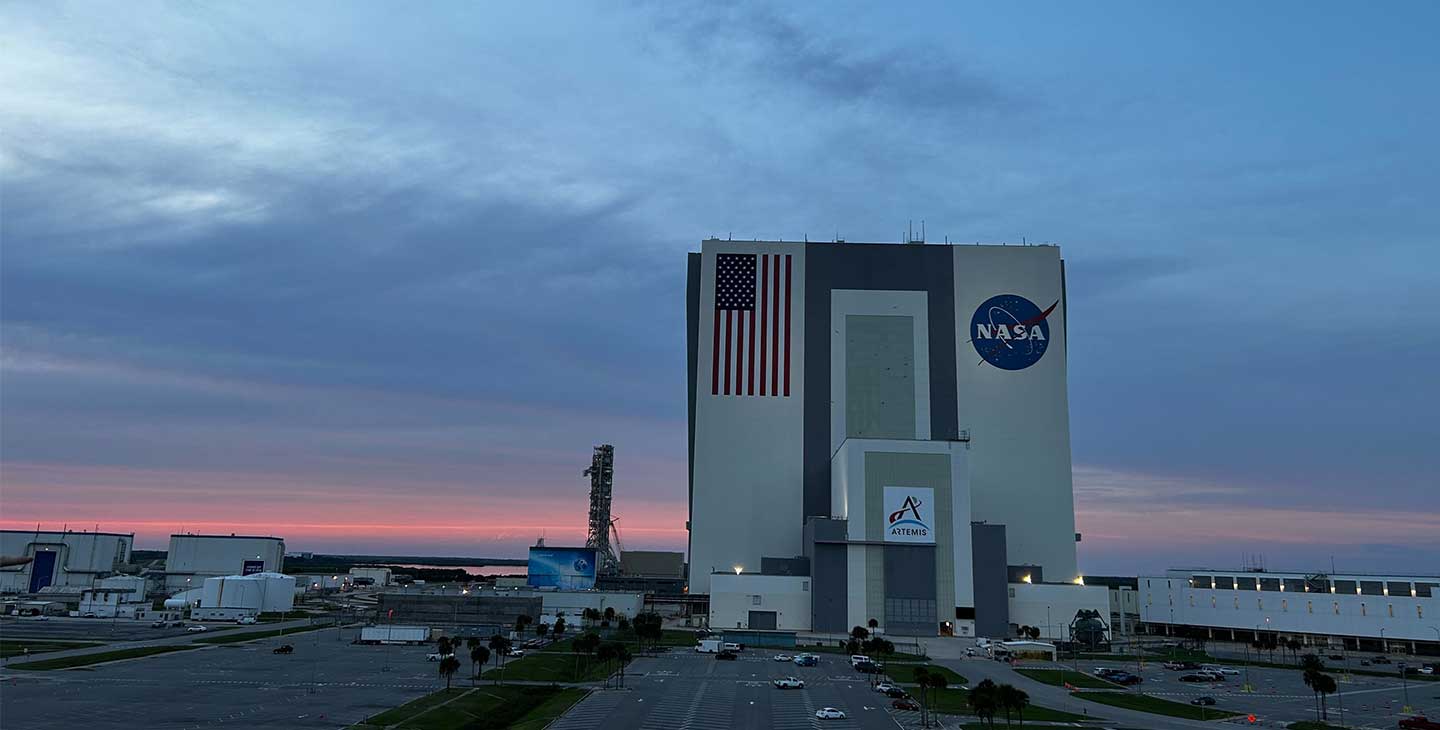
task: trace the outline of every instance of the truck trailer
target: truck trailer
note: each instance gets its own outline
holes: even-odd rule
[[[423,644],[429,642],[431,631],[429,627],[417,626],[392,626],[384,625],[363,627],[357,643],[364,644]]]

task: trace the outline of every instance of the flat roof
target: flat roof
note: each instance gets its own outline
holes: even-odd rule
[[[49,530],[0,530],[0,534],[27,535],[35,536],[68,535],[88,535],[122,537],[129,537],[133,539],[135,533],[121,533],[90,531],[66,530],[59,531]]]
[[[169,535],[171,539],[178,538],[217,539],[240,539],[263,540],[272,540],[283,541],[284,538],[272,536],[234,535],[236,534],[224,535],[196,534],[181,533]]]
[[[1015,243],[1009,242],[993,243],[946,241],[923,241],[917,240],[909,242],[899,241],[849,241],[844,239],[811,241],[807,240],[785,240],[742,239],[710,237],[701,240],[703,242],[719,242],[761,244],[813,244],[817,245],[912,246],[933,246],[1014,248],[1018,249],[1047,247],[1058,248],[1057,243],[1031,243],[1025,242]]]
[[[1323,570],[1301,571],[1293,571],[1240,569],[1234,570],[1193,567],[1169,568],[1164,575],[1142,575],[1141,578],[1170,577],[1188,574],[1209,574],[1221,576],[1252,577],[1272,577],[1276,578],[1295,577],[1303,578],[1314,577],[1325,579],[1341,579],[1358,578],[1394,580],[1440,580],[1440,575],[1431,574],[1401,573],[1328,572]]]

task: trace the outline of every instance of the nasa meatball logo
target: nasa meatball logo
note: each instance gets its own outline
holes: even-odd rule
[[[574,571],[578,574],[582,575],[586,575],[589,573],[590,565],[589,561],[582,557],[580,557],[575,559],[573,566]]]
[[[982,361],[1001,369],[1014,371],[1031,367],[1043,357],[1050,341],[1050,329],[1047,320],[1058,304],[1058,300],[1042,311],[1036,304],[1016,294],[1002,294],[990,298],[979,306],[972,317],[970,328],[971,342]]]

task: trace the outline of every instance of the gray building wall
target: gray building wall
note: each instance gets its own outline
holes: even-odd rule
[[[847,632],[850,627],[846,626],[848,584],[846,533],[846,521],[826,518],[810,518],[805,525],[805,545],[811,565],[812,605],[812,630],[819,632]]]
[[[831,289],[923,291],[927,292],[931,438],[938,440],[958,439],[953,253],[950,246],[898,246],[894,245],[817,243],[805,247],[805,349],[809,355],[805,360],[804,447],[804,516],[829,516],[831,480],[830,390],[831,386],[830,358],[818,354],[830,352]],[[914,438],[913,414],[908,437]]]
[[[914,317],[903,316],[848,315],[846,319],[845,366],[846,374],[846,437],[915,439],[915,403]]]
[[[687,533],[687,556],[693,556],[693,549],[690,543],[691,527],[690,520],[693,516],[696,415],[696,406],[698,371],[698,332],[700,320],[700,309],[702,258],[701,253],[689,253],[687,259],[687,286],[686,290],[687,308],[688,420],[688,503],[686,527]]]
[[[977,637],[1004,638],[1009,636],[1009,616],[1008,587],[1009,583],[1005,526],[997,524],[971,523],[972,543],[975,633]]]
[[[913,545],[894,544],[885,546],[883,559],[884,577],[884,624],[886,633],[899,634],[933,635],[937,630],[938,624],[936,592],[936,558],[938,552],[935,545]]]
[[[762,575],[798,576],[810,576],[810,560],[806,557],[798,557],[786,558],[762,556],[761,571]]]

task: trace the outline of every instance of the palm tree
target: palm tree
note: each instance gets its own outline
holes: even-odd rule
[[[442,656],[454,653],[451,638],[442,635],[437,641],[437,653]]]
[[[475,643],[470,652],[470,656],[472,663],[472,684],[475,679],[478,679],[480,673],[479,668],[483,666],[489,660],[490,652],[486,647],[480,645],[478,638],[472,638]]]
[[[998,688],[992,680],[985,679],[972,689],[968,697],[968,702],[973,713],[983,721],[988,721],[993,728],[993,718],[998,706]]]
[[[1029,703],[1028,693],[1009,684],[1000,684],[996,692],[996,701],[999,706],[1004,709],[1008,726],[1012,709],[1016,713],[1023,728],[1023,710]]]
[[[453,676],[461,666],[459,660],[452,655],[446,657],[440,661],[438,669],[440,676],[445,679],[447,692],[451,687],[451,683]]]
[[[939,697],[939,693],[948,687],[948,680],[944,674],[939,672],[933,672],[928,674],[925,683],[928,688],[934,691],[930,693],[932,700]]]
[[[1320,695],[1321,699],[1322,720],[1328,719],[1327,695],[1337,691],[1338,686],[1333,676],[1325,674],[1320,674],[1312,688],[1316,690]]]
[[[920,699],[922,710],[922,726],[928,727],[928,706],[926,702],[926,691],[928,684],[929,671],[923,666],[916,666],[912,674],[915,682],[919,685]]]
[[[546,635],[548,631],[549,627],[545,624],[541,623],[537,623],[535,627],[535,632],[537,637],[543,639]]]
[[[878,626],[878,620],[874,618],[867,619],[867,625],[871,634],[875,633]]]
[[[1324,664],[1316,654],[1306,654],[1302,659],[1303,680],[1307,687],[1311,688],[1315,702],[1315,707],[1317,722],[1319,722],[1321,713],[1319,699],[1319,692],[1318,685],[1319,677],[1323,676]]]
[[[614,621],[616,617],[616,610],[612,607],[606,607],[604,611],[603,617],[606,622]]]
[[[566,623],[562,615],[557,617],[552,627],[551,632],[556,638],[557,640],[565,633],[566,627]]]
[[[497,633],[489,639],[488,646],[492,652],[496,659],[497,665],[501,670],[498,678],[498,682],[503,684],[503,669],[505,657],[511,647],[511,643],[509,639]]]
[[[482,643],[478,636],[471,636],[467,638],[465,643],[467,648],[473,651],[476,648],[481,646]]]
[[[868,638],[869,632],[865,627],[857,625],[858,626],[853,627],[850,633],[850,637],[858,641]]]

